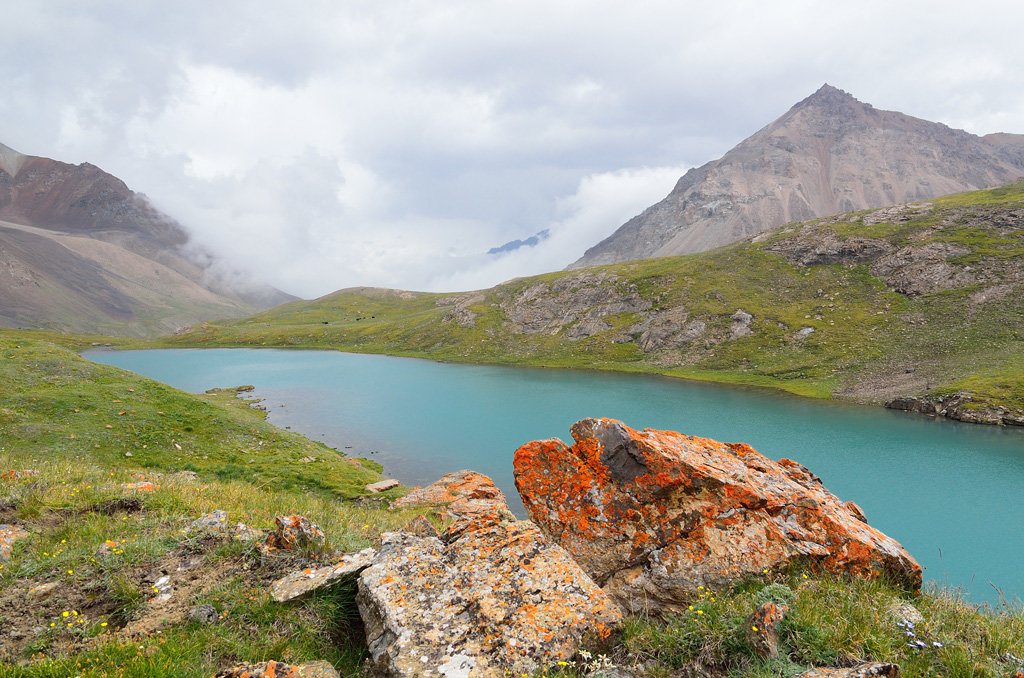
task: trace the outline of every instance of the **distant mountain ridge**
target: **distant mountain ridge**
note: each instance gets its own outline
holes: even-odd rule
[[[709,250],[792,221],[932,198],[947,194],[1002,185],[1024,176],[1024,135],[998,133],[982,137],[896,112],[878,110],[827,84],[773,122],[736,146],[721,158],[686,172],[667,197],[624,224],[610,236],[590,249],[571,268]]]
[[[0,143],[0,324],[71,331],[142,335],[165,333],[200,320],[242,316],[295,298],[265,285],[241,285],[227,282],[213,272],[214,257],[188,245],[189,237],[183,228],[116,177],[89,163],[74,165],[42,157],[24,155]]]

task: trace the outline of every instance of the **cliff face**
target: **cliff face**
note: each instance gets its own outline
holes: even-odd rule
[[[190,238],[180,225],[130,189],[123,181],[88,163],[73,165],[42,157],[26,156],[0,143],[0,291],[0,324],[73,331],[139,335],[169,332],[196,321],[224,317],[238,317],[294,298],[267,286],[240,287],[220,280],[209,271],[213,257],[184,249]]]
[[[827,84],[778,119],[736,146],[721,158],[687,172],[666,198],[624,224],[611,236],[589,250],[572,267],[606,264],[643,258],[676,255],[709,250],[792,221],[926,199],[947,194],[1005,184],[1024,175],[1024,135],[994,134],[981,137],[896,112],[878,110]]]

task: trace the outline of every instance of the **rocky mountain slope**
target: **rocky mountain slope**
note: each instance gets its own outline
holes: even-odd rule
[[[199,320],[241,316],[294,298],[270,287],[227,284],[212,272],[213,257],[188,246],[188,236],[179,224],[153,207],[144,197],[131,191],[121,180],[90,164],[72,165],[47,158],[26,156],[0,143],[0,290],[0,324],[77,331],[135,335],[164,333]]]
[[[666,198],[627,222],[606,239],[588,250],[572,267],[577,267],[705,251],[792,221],[931,198],[946,194],[1001,185],[1024,176],[1024,135],[993,134],[982,137],[896,112],[878,110],[827,84],[773,122],[736,146],[721,158],[687,172]]]
[[[775,387],[803,395],[879,403],[916,395],[924,405],[911,407],[970,421],[1024,425],[1024,183],[1005,187],[793,224],[709,253],[638,261],[524,278],[471,294],[432,294],[361,288],[344,290],[314,301],[294,302],[243,320],[197,325],[161,344],[315,346],[476,362],[612,369]]]

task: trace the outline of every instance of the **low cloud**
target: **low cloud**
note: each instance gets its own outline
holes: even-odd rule
[[[997,0],[977,0],[966,13],[959,3],[936,0],[926,7],[876,0],[847,4],[802,0],[782,6],[749,0],[719,5],[660,0],[644,3],[598,0],[401,3],[336,3],[314,0],[298,6],[262,1],[109,4],[55,0],[44,3],[8,3],[0,52],[0,86],[11,95],[0,99],[0,142],[26,153],[95,164],[121,178],[189,228],[196,240],[257,277],[303,297],[361,284],[436,290],[484,287],[506,278],[562,268],[668,191],[687,166],[714,159],[828,81],[868,103],[983,134],[998,131],[1024,133],[1024,46],[1018,35],[1024,10]],[[551,236],[535,247],[495,257],[487,250],[548,228]]]

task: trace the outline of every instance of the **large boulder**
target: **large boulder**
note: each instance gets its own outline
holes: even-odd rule
[[[549,542],[532,522],[509,520],[498,512],[458,522],[440,538],[402,532],[385,534],[374,564],[360,574],[357,602],[366,630],[369,651],[378,671],[389,676],[473,678],[533,672],[538,667],[570,659],[588,633],[605,638],[622,619],[614,602],[587,576],[562,548]]]
[[[639,432],[610,419],[584,419],[571,427],[575,444],[570,448],[556,438],[528,443],[515,453],[515,482],[531,519],[554,541],[564,547],[588,573],[629,612],[677,611],[696,595],[700,587],[719,587],[749,574],[784,570],[795,561],[813,570],[886,578],[905,587],[920,589],[922,568],[898,543],[867,524],[857,505],[837,499],[808,469],[790,460],[771,461],[745,444],[728,444],[668,431],[646,430]]]

